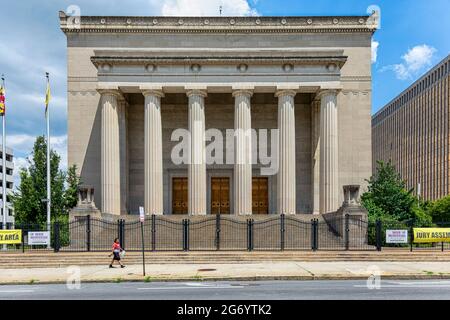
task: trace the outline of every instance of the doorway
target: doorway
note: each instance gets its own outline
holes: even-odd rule
[[[230,179],[227,177],[211,177],[211,214],[230,214]]]
[[[268,177],[253,177],[252,182],[252,214],[268,214]]]

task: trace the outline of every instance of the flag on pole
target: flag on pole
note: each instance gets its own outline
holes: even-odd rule
[[[45,105],[46,107],[45,112],[47,113],[48,106],[51,99],[51,95],[49,81],[47,78],[47,84],[45,100]]]
[[[5,90],[2,84],[0,87],[0,116],[4,116],[5,114],[6,109],[5,102]]]

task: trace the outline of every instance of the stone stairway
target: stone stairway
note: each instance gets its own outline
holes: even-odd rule
[[[333,261],[444,261],[450,261],[450,251],[423,251],[409,252],[407,248],[401,249],[386,249],[380,252],[374,251],[278,251],[257,251],[249,252],[243,251],[171,252],[145,252],[146,264],[217,264],[240,263],[276,262],[289,261],[310,262]],[[20,268],[36,268],[65,267],[73,265],[106,265],[110,263],[109,252],[64,252],[56,253],[45,251],[39,252],[28,252],[22,253],[12,252],[0,253],[1,269]],[[138,252],[127,252],[123,263],[130,264],[142,264],[142,254]]]

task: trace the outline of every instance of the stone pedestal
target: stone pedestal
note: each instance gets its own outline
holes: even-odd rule
[[[95,204],[94,197],[94,190],[93,186],[87,185],[80,185],[78,189],[78,199],[77,206],[71,209],[69,213],[69,221],[75,220],[79,217],[84,217],[89,215],[96,218],[102,218],[102,214],[98,209]]]

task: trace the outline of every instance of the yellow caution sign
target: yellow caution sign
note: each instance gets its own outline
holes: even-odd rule
[[[22,230],[18,229],[18,230],[13,229],[11,230],[0,230],[0,244],[21,244],[22,242]]]
[[[414,235],[414,243],[424,243],[445,242],[450,242],[450,228],[415,228],[413,229]]]

